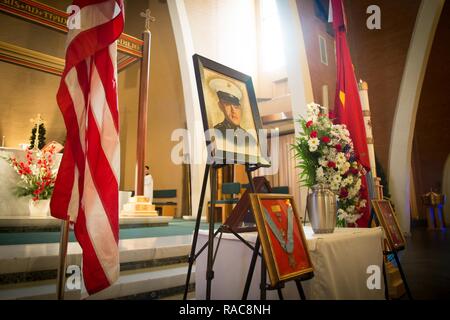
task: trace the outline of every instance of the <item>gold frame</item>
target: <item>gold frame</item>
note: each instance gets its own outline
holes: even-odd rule
[[[282,282],[299,279],[309,279],[313,277],[314,273],[313,265],[310,256],[306,239],[296,205],[294,201],[293,196],[289,195],[273,194],[250,194],[251,203],[257,226],[257,228],[261,243],[264,257],[269,275],[270,281],[273,287]],[[261,200],[265,199],[286,200],[290,200],[293,209],[294,217],[294,221],[296,222],[300,232],[301,240],[303,244],[308,262],[309,268],[299,271],[281,276],[279,270],[278,265],[275,261],[271,237],[269,237],[269,227],[264,218],[262,212],[262,205]]]
[[[385,232],[388,243],[391,250],[399,251],[405,249],[406,245],[406,240],[401,229],[399,224],[394,210],[390,201],[386,200],[379,200],[375,199],[371,200],[372,206],[374,209],[377,218],[379,222],[383,228]],[[383,215],[379,206],[379,203],[387,203],[392,213],[393,218],[395,225],[395,227],[399,234],[403,243],[402,245],[396,246],[393,240],[390,229],[388,228],[388,224]]]

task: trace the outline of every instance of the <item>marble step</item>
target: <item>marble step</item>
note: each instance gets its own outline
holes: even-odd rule
[[[94,295],[88,297],[87,300],[99,300],[114,299],[126,297],[127,299],[134,298],[133,296],[137,296],[136,299],[144,299],[144,296],[139,297],[139,294],[147,293],[147,298],[157,298],[159,291],[175,288],[178,290],[185,284],[187,271],[187,264],[182,264],[167,268],[156,268],[140,270],[137,272],[124,272],[116,283],[112,286]],[[193,285],[195,274],[195,268],[194,266],[190,282]]]
[[[175,296],[181,293],[185,282],[187,270],[187,264],[176,264],[176,265],[125,271],[121,272],[120,279],[110,287],[92,296],[82,295],[81,290],[66,291],[65,299],[70,300],[77,300],[82,299],[93,300],[116,299],[133,299],[135,296],[138,300],[140,294],[142,298],[146,297],[153,299],[166,295],[170,295]],[[11,285],[0,286],[0,299],[4,300],[21,299],[52,300],[56,299],[56,285],[54,280],[47,280]],[[190,282],[192,287],[195,280],[195,266],[194,266]]]
[[[0,279],[4,274],[23,273],[27,273],[39,271],[52,271],[56,270],[59,260],[59,244],[54,243],[48,244],[14,245],[4,246],[0,246]],[[122,266],[135,263],[178,257],[188,256],[190,250],[192,239],[192,235],[183,235],[181,236],[158,237],[152,238],[126,239],[119,241],[120,261]],[[78,243],[68,243],[67,265],[81,265],[81,249]],[[141,269],[150,265],[142,265]]]
[[[61,220],[48,216],[44,217],[14,216],[0,216],[0,233],[23,232],[51,232],[60,231],[61,225]],[[173,219],[173,217],[153,216],[155,217],[137,216],[120,216],[119,223],[121,229],[130,228],[155,227],[162,226],[167,226]]]

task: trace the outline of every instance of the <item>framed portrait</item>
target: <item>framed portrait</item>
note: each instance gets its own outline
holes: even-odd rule
[[[262,151],[259,136],[262,125],[251,77],[235,70],[196,54],[193,58],[204,130],[209,154],[216,163],[225,164],[257,164],[261,166],[270,166],[270,162]]]
[[[263,255],[266,263],[271,285],[274,286],[281,282],[298,279],[308,279],[314,276],[313,267],[310,257],[305,236],[295,203],[292,196],[288,195],[274,194],[251,194],[250,197],[260,239],[263,251]]]
[[[387,240],[390,247],[393,250],[399,251],[405,248],[406,242],[403,234],[401,230],[394,211],[390,201],[386,200],[372,200],[371,202],[375,212],[377,218],[379,222],[385,231]]]

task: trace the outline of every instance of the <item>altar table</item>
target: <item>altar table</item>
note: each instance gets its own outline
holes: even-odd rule
[[[310,226],[305,226],[304,229],[310,254],[314,269],[314,278],[302,282],[307,299],[346,300],[375,300],[384,299],[384,287],[382,271],[383,254],[382,249],[383,232],[381,228],[362,229],[350,228],[336,228],[333,234],[314,234]],[[220,244],[214,267],[215,277],[212,282],[211,298],[217,300],[241,300],[252,255],[252,251],[232,234],[224,234]],[[196,299],[201,300],[205,299],[206,293],[206,277],[207,249],[197,258],[195,275],[196,291]],[[260,298],[259,286],[260,280],[260,258],[258,258],[248,297],[251,300]],[[373,271],[367,268],[370,266],[379,266],[381,288],[368,289],[367,282]],[[300,299],[294,281],[289,281],[282,290],[284,299]],[[208,240],[208,231],[200,229],[197,250],[203,246]],[[256,232],[241,234],[247,241],[254,245],[257,236]],[[278,299],[277,291],[267,291],[267,299]],[[217,236],[213,246],[217,246]]]

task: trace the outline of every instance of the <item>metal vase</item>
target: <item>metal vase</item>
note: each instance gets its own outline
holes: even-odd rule
[[[333,233],[334,229],[336,225],[337,207],[337,203],[336,196],[332,191],[322,185],[317,185],[312,187],[313,192],[307,196],[307,206],[309,219],[314,233],[320,234],[325,233]]]

